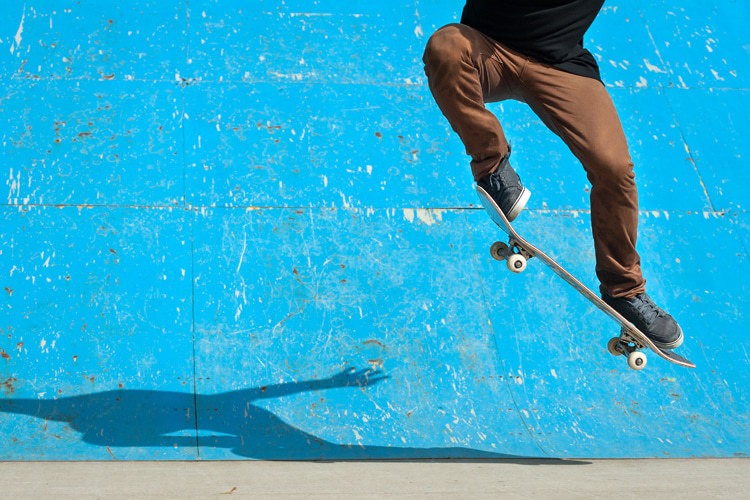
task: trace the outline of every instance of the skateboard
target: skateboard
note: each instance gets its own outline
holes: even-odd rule
[[[695,364],[670,350],[663,350],[658,347],[638,329],[554,260],[521,237],[513,228],[496,203],[481,186],[475,186],[481,203],[491,218],[509,237],[508,243],[496,242],[489,249],[493,258],[500,261],[505,260],[509,270],[515,273],[524,272],[529,259],[536,257],[598,308],[620,325],[621,329],[620,335],[609,340],[607,347],[609,353],[616,356],[625,355],[629,367],[635,370],[641,370],[646,366],[647,360],[646,355],[641,350],[648,348],[665,360],[684,367],[695,368]]]

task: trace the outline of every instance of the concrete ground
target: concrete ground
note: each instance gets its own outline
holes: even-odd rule
[[[537,460],[402,462],[76,462],[0,462],[0,476],[4,478],[0,492],[0,498],[136,498],[222,498],[226,496],[249,498],[329,498],[333,499],[414,498],[605,498],[609,495],[625,498],[671,499],[676,498],[747,498],[750,491],[750,459],[661,459],[657,460]]]

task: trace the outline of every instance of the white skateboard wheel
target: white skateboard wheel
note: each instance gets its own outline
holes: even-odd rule
[[[520,273],[524,271],[527,263],[526,258],[519,254],[513,254],[508,258],[507,262],[507,266],[509,270],[515,273]]]
[[[608,352],[612,355],[617,356],[623,355],[622,354],[617,348],[618,343],[619,345],[619,337],[613,337],[608,341],[607,348]]]
[[[505,253],[508,247],[507,243],[499,242],[495,242],[490,249],[490,253],[492,257],[496,260],[500,261],[505,260]]]
[[[639,351],[635,351],[630,353],[627,360],[630,367],[634,370],[639,370],[643,369],[646,365],[647,361],[646,355]]]

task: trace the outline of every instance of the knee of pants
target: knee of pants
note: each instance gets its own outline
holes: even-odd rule
[[[628,152],[618,152],[606,147],[600,149],[600,152],[587,158],[584,163],[593,187],[598,185],[628,189],[635,185],[635,175],[633,169],[634,165]]]
[[[466,26],[458,24],[449,24],[436,31],[429,39],[426,45],[423,60],[426,72],[431,67],[437,67],[442,65],[460,61],[471,53],[471,42],[468,35]]]

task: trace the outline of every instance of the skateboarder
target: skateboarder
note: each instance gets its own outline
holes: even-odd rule
[[[638,216],[638,199],[632,162],[623,130],[610,96],[601,80],[596,60],[583,46],[583,37],[602,7],[604,0],[466,0],[460,24],[449,24],[433,34],[427,44],[423,59],[430,89],[439,107],[461,139],[469,156],[474,180],[492,196],[509,220],[516,219],[531,195],[509,163],[511,149],[496,116],[484,107],[484,103],[512,99],[527,103],[549,129],[561,138],[583,165],[590,183],[591,222],[596,254],[596,271],[603,299],[650,338],[660,348],[673,349],[682,344],[683,334],[675,320],[655,304],[645,292],[645,284],[636,247]]]

